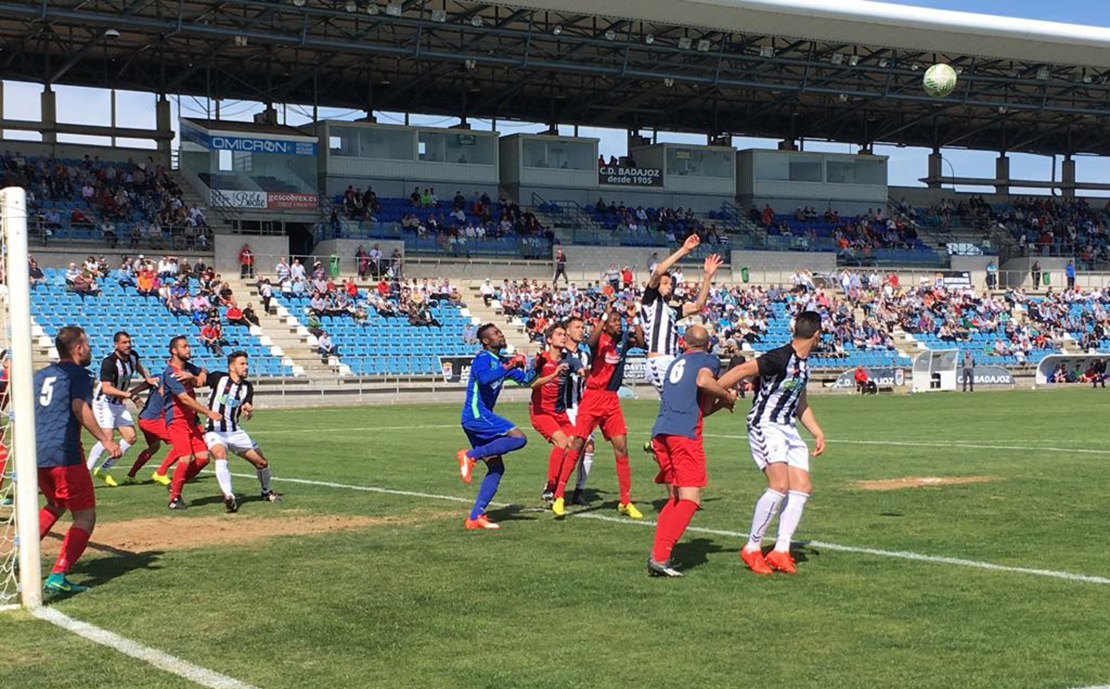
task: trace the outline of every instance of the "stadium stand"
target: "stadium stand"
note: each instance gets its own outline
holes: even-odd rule
[[[87,293],[82,295],[66,285],[66,270],[45,267],[43,281],[33,287],[31,305],[33,318],[52,339],[61,327],[75,323],[83,326],[88,333],[94,357],[104,357],[112,351],[112,338],[115,331],[124,330],[131,334],[135,349],[145,360],[149,370],[159,370],[169,341],[174,336],[183,334],[189,337],[195,364],[213,370],[222,370],[227,366],[223,357],[202,345],[199,329],[187,315],[172,314],[157,296],[142,297],[133,286],[124,287],[120,283],[120,271],[113,271],[101,280],[93,280]],[[259,339],[248,326],[229,324],[226,320],[226,309],[221,309],[224,345],[223,353],[242,348],[251,358],[251,376],[255,378],[289,376],[294,372]],[[197,286],[196,278],[180,281],[188,289]]]

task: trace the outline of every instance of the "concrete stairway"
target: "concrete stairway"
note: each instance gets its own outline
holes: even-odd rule
[[[293,366],[295,375],[316,379],[350,375],[351,369],[337,357],[331,357],[327,364],[323,363],[316,351],[317,341],[308,331],[301,321],[300,314],[294,314],[274,300],[270,305],[274,312],[269,314],[264,313],[261,306],[261,299],[254,284],[237,278],[227,280],[241,307],[249,302],[254,304],[261,326],[252,327],[252,332],[260,337],[263,344],[277,349],[288,365]]]

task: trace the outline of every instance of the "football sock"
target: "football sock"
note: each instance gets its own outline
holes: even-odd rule
[[[528,443],[526,437],[506,436],[501,436],[486,444],[473,449],[467,452],[468,457],[475,460],[482,459],[486,457],[500,456],[521,449]]]
[[[800,522],[805,504],[810,496],[806,493],[790,490],[780,516],[779,527],[775,549],[783,552],[789,552],[792,537]]]
[[[128,473],[128,476],[134,478],[140,469],[147,463],[154,453],[148,448],[141,451]]]
[[[64,537],[60,553],[51,571],[53,573],[67,573],[81,556],[85,550],[91,534],[82,528],[71,526]]]
[[[763,535],[776,514],[785,496],[779,492],[768,488],[757,502],[755,506],[747,549],[753,549],[760,548]]]
[[[176,498],[180,497],[187,475],[191,462],[182,461],[177,463],[173,473],[171,484],[170,497],[171,501]]]
[[[271,490],[271,470],[268,464],[267,466],[256,471],[260,484],[262,493],[269,493]]]
[[[659,563],[665,562],[669,559],[674,546],[684,533],[694,515],[698,509],[698,503],[691,500],[668,500],[661,513],[657,522],[652,554],[652,559]]]
[[[195,458],[187,465],[186,481],[190,481],[196,476],[208,465],[210,459],[206,458],[203,459]]]
[[[102,443],[98,441],[93,447],[87,459],[87,467],[91,472],[104,451]]]
[[[475,519],[485,513],[486,509],[496,493],[505,468],[502,460],[497,459],[487,462],[487,473],[480,486],[476,500],[470,514],[470,519]]]
[[[216,459],[214,463],[216,477],[224,497],[233,495],[232,482],[231,474],[229,468],[227,459]]]
[[[116,460],[114,457],[109,456],[103,463],[100,468],[104,471],[109,471]],[[121,450],[121,458],[132,446],[132,444],[122,439],[119,445]]]
[[[157,470],[157,473],[164,476],[177,461],[180,455],[171,447],[169,452]]]
[[[628,456],[618,456],[616,459],[616,471],[619,485],[620,501],[621,504],[626,504],[631,502],[630,494],[631,486],[631,471]]]
[[[557,447],[553,447],[549,455],[547,477],[546,490],[553,491],[556,483],[558,480],[561,472],[563,460],[566,450]]]
[[[587,452],[582,455],[582,461],[578,464],[578,468],[576,482],[576,490],[581,490],[584,488],[593,463],[593,452]]]
[[[40,509],[39,515],[40,535],[40,541],[49,532],[51,528],[58,519],[60,515],[54,513],[45,507]]]
[[[560,498],[565,496],[565,490],[571,474],[577,462],[578,456],[578,451],[572,447],[567,449],[563,457],[558,478],[555,485],[554,494],[554,498]]]

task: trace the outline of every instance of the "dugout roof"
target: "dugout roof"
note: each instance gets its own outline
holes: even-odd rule
[[[251,100],[631,128],[642,128],[793,139],[806,138],[1047,153],[1110,153],[1110,29],[916,9],[864,2],[808,0],[526,0],[490,3],[427,0],[0,0],[0,74],[3,78]],[[920,86],[924,68],[936,61],[950,62],[961,75],[956,93],[941,101],[926,96]]]

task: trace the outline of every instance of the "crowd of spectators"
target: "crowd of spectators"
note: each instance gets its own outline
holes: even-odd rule
[[[0,160],[0,176],[5,186],[21,186],[27,190],[28,207],[34,218],[31,230],[40,232],[45,242],[65,227],[99,233],[111,248],[123,243],[135,247],[144,242],[156,245],[164,240],[181,237],[187,248],[207,249],[211,234],[202,208],[186,205],[179,187],[161,166],[155,164],[152,158],[140,163],[105,161],[87,155],[80,161],[43,158],[27,158],[6,150]]]
[[[642,235],[646,236],[661,233],[669,244],[680,243],[691,234],[698,234],[703,244],[718,245],[727,245],[730,240],[725,230],[714,223],[707,224],[697,217],[694,211],[688,208],[645,208],[641,205],[634,208],[626,205],[622,202],[618,204],[606,201],[600,197],[589,209],[591,216],[602,228],[624,235]]]
[[[889,215],[883,207],[873,208],[858,216],[844,217],[830,207],[820,216],[814,207],[798,207],[792,215],[780,215],[768,204],[761,210],[753,205],[749,212],[750,219],[755,223],[764,227],[768,234],[799,239],[804,244],[816,247],[820,242],[830,240],[835,250],[845,257],[868,262],[876,250],[918,250],[926,247],[919,240],[918,226],[911,216],[897,212]]]

